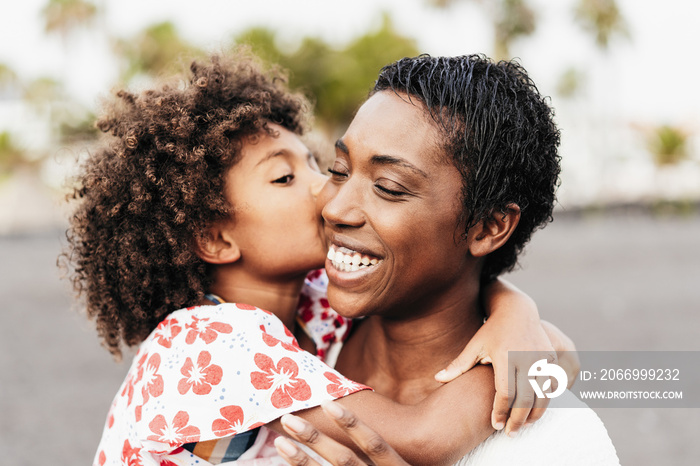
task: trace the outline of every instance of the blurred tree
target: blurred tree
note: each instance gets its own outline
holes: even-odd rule
[[[175,26],[172,22],[167,21],[152,25],[130,39],[120,39],[115,42],[115,51],[123,62],[122,80],[126,82],[139,75],[156,76],[180,71],[190,64],[179,61],[184,58],[188,60],[194,57],[203,56],[204,52],[181,38]]]
[[[0,88],[15,85],[18,81],[17,75],[14,70],[4,63],[0,63]]]
[[[565,70],[559,78],[556,89],[559,96],[565,98],[571,98],[580,93],[586,78],[585,73],[577,67],[570,67]]]
[[[53,102],[63,97],[63,86],[59,81],[51,77],[45,76],[31,81],[24,86],[23,99],[36,110],[43,111],[50,109]]]
[[[536,28],[536,16],[533,9],[529,6],[527,0],[498,0],[494,1],[470,0],[481,4],[492,21],[494,29],[494,42],[492,56],[496,60],[512,58],[510,54],[511,45],[519,38],[533,34]],[[429,5],[443,9],[449,8],[460,0],[425,0]]]
[[[594,37],[596,45],[603,50],[606,50],[609,46],[611,38],[615,35],[628,37],[629,33],[626,23],[615,0],[580,0],[575,9],[575,18],[584,29],[592,33]]]
[[[661,125],[650,130],[647,142],[647,146],[653,157],[655,162],[659,166],[672,165],[688,158],[689,154],[687,149],[688,133],[679,127],[668,125]]]
[[[266,62],[271,63],[280,63],[284,58],[275,43],[275,33],[269,29],[262,27],[253,27],[236,36],[233,41],[237,44],[245,44],[251,47],[257,56]]]
[[[49,0],[41,12],[44,22],[44,28],[47,33],[51,34],[55,33],[65,39],[68,35],[76,29],[81,27],[90,26],[96,19],[98,12],[98,8],[94,3],[84,0]]]
[[[290,87],[303,90],[315,103],[316,125],[330,136],[344,128],[350,121],[355,111],[367,95],[383,66],[404,56],[414,56],[419,53],[414,40],[401,35],[394,29],[390,16],[384,13],[380,27],[375,31],[369,32],[339,49],[334,48],[321,39],[305,37],[296,51],[284,53],[275,45],[275,33],[263,28],[253,28],[236,37],[234,42],[249,44],[254,52],[263,58],[278,63],[290,71]]]
[[[0,134],[0,180],[6,176],[12,173],[19,167],[33,165],[25,158],[25,150],[20,147],[15,141],[11,133],[7,131],[2,131]]]
[[[494,59],[503,59],[507,60],[511,59],[510,48],[512,43],[518,38],[530,35],[535,31],[536,23],[536,17],[533,10],[527,4],[526,0],[503,0],[495,4],[494,24],[495,28],[494,49]]]
[[[61,144],[84,144],[97,139],[99,132],[94,124],[96,117],[94,113],[81,109],[82,111],[76,114],[67,115],[62,118],[58,130]]]

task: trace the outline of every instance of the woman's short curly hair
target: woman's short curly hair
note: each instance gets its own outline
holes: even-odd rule
[[[519,254],[535,230],[551,220],[560,169],[558,150],[560,133],[554,121],[554,112],[520,64],[512,61],[494,62],[481,54],[454,57],[433,57],[426,55],[402,59],[383,68],[372,92],[391,90],[422,102],[440,130],[444,150],[461,174],[463,181],[462,193],[464,234],[475,224],[496,212],[505,212],[509,204],[514,203],[522,210],[519,224],[506,244],[487,256],[481,275],[483,281],[491,280],[503,272],[513,270]]]
[[[88,316],[95,319],[98,332],[108,350],[117,358],[121,357],[121,347],[139,344],[169,312],[201,301],[211,283],[210,267],[196,255],[194,246],[210,225],[232,215],[232,208],[225,196],[225,174],[238,160],[246,137],[264,131],[273,134],[267,123],[275,123],[299,135],[305,131],[308,103],[303,97],[289,92],[283,74],[277,69],[266,69],[249,53],[241,51],[230,57],[213,56],[207,63],[192,62],[190,79],[137,93],[120,90],[106,105],[95,125],[106,135],[101,146],[90,154],[81,168],[72,197],[77,204],[67,234],[68,246],[64,256],[72,271],[70,277],[76,292],[85,300]]]

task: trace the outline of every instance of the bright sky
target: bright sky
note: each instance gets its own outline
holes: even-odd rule
[[[197,44],[214,49],[224,43],[233,35],[252,25],[265,25],[275,28],[281,36],[292,43],[303,34],[320,35],[330,41],[340,43],[377,25],[380,11],[390,11],[399,30],[418,39],[421,51],[446,55],[491,51],[491,29],[477,2],[463,2],[449,11],[441,11],[426,7],[421,0],[355,0],[351,2],[323,0],[202,0],[196,3],[186,0],[101,0],[107,9],[106,22],[95,31],[78,34],[65,43],[43,34],[39,13],[46,0],[9,1],[4,7],[12,12],[0,15],[0,59],[28,78],[48,73],[68,81],[68,89],[89,103],[96,94],[104,92],[114,79],[115,71],[105,56],[104,29],[126,38],[152,23],[169,19],[175,22],[184,36]],[[700,107],[700,94],[696,86],[699,67],[696,57],[700,51],[700,29],[696,26],[700,13],[700,3],[683,0],[618,0],[631,32],[632,41],[616,41],[607,55],[596,52],[591,41],[571,20],[571,9],[576,0],[532,0],[540,20],[536,35],[517,44],[512,52],[519,57],[545,93],[553,93],[556,80],[562,70],[573,65],[586,69],[591,85],[588,98],[596,100],[601,87],[608,87],[603,93],[603,102],[614,102],[622,113],[652,120],[697,120]]]
[[[616,198],[625,199],[649,196],[649,189],[676,189],[680,194],[669,192],[660,195],[700,195],[700,163],[688,170],[681,166],[675,178],[660,182],[639,129],[664,124],[679,125],[692,133],[691,145],[696,160],[700,160],[700,93],[698,87],[700,44],[700,2],[681,0],[617,0],[628,26],[631,40],[615,39],[605,54],[594,47],[592,38],[573,22],[572,9],[578,0],[530,0],[539,19],[535,35],[515,43],[510,53],[519,58],[544,95],[550,95],[562,130],[563,182],[559,198],[580,202]],[[434,55],[456,55],[475,52],[492,53],[492,27],[482,8],[488,1],[463,1],[447,11],[428,8],[422,0],[201,0],[195,3],[190,0],[100,0],[107,10],[104,25],[72,36],[64,43],[43,33],[40,12],[47,0],[6,0],[0,20],[0,62],[9,65],[25,80],[48,74],[65,82],[68,91],[89,107],[116,81],[117,71],[110,57],[106,35],[129,37],[153,23],[172,20],[186,39],[209,50],[220,49],[233,36],[252,26],[266,26],[276,30],[283,43],[292,47],[303,35],[316,35],[338,45],[379,25],[382,11],[390,11],[396,28],[403,34],[416,39],[420,50]],[[559,76],[572,66],[584,71],[586,78],[585,87],[579,98],[567,101],[555,95]],[[4,121],[25,127],[24,134],[40,134],[9,109]]]

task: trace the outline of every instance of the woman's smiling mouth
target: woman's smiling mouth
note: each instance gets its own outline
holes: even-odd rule
[[[376,257],[358,252],[344,247],[333,244],[331,244],[328,251],[327,256],[332,266],[337,270],[343,272],[354,272],[372,267],[383,261]]]

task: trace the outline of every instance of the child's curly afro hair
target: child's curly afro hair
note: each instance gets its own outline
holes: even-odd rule
[[[121,358],[121,345],[132,346],[138,344],[172,311],[195,303],[203,298],[211,281],[209,266],[196,255],[194,246],[210,225],[231,215],[232,207],[224,196],[225,174],[237,161],[246,137],[262,131],[273,132],[266,124],[273,122],[301,136],[305,128],[308,103],[303,97],[289,92],[283,75],[277,69],[267,70],[247,52],[240,51],[232,57],[213,56],[208,63],[191,63],[191,76],[184,84],[166,85],[136,94],[121,90],[106,105],[96,125],[106,135],[102,146],[90,154],[82,166],[72,197],[77,204],[67,233],[68,247],[62,256],[72,270],[70,278],[78,295],[85,300],[88,316],[96,320],[97,329],[107,348],[116,358]]]

